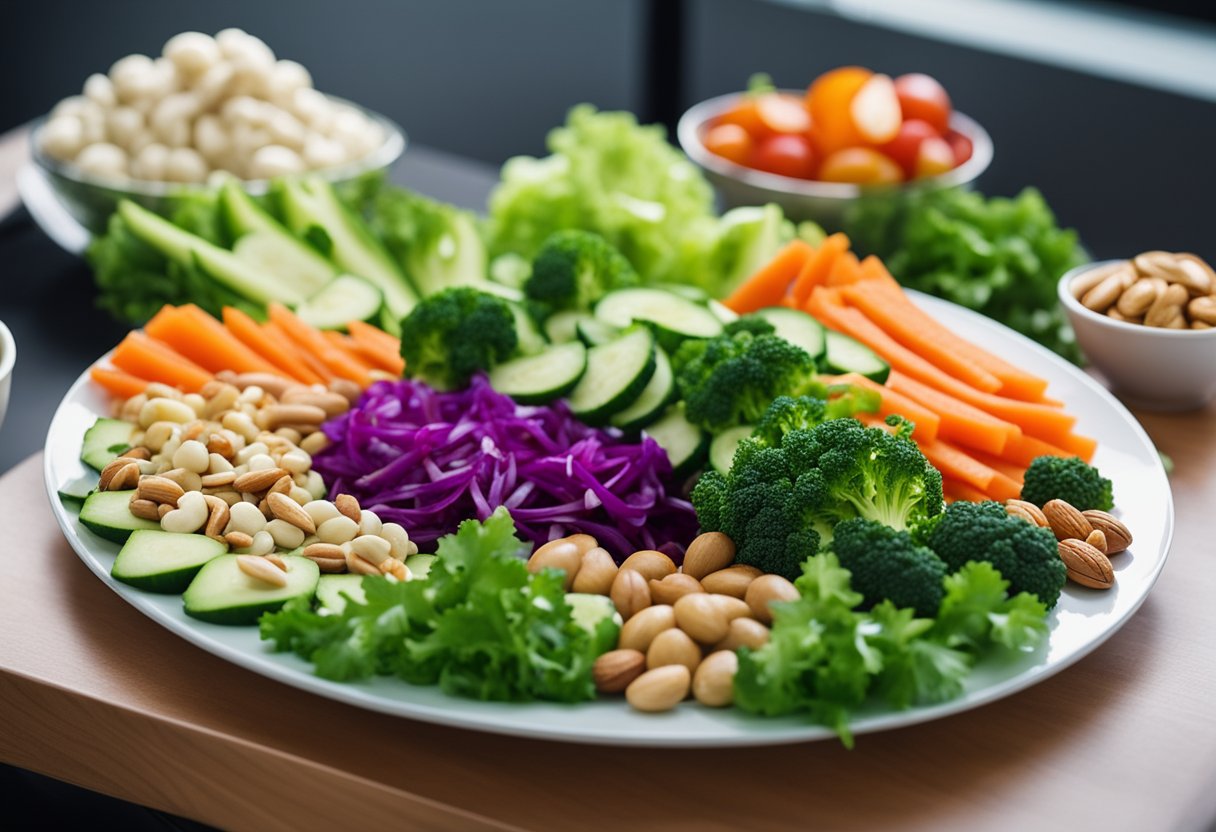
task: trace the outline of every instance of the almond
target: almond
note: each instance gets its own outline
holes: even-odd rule
[[[334,501],[334,505],[340,513],[357,523],[361,522],[361,508],[357,499],[352,495],[346,493],[337,495]]]
[[[1073,539],[1083,541],[1093,530],[1092,526],[1080,511],[1067,502],[1056,499],[1047,502],[1043,507],[1042,511],[1050,527],[1057,539],[1061,541]]]
[[[771,603],[797,600],[800,596],[798,589],[787,579],[778,575],[764,575],[752,582],[748,588],[745,599],[753,617],[762,624],[772,623]]]
[[[708,532],[700,535],[692,541],[687,550],[683,562],[682,572],[699,580],[709,574],[725,568],[735,560],[736,548],[731,538],[720,532]]]
[[[701,582],[705,592],[728,595],[737,598],[744,598],[750,584],[764,573],[756,567],[743,564],[736,564],[706,575]]]
[[[604,693],[618,693],[624,691],[629,684],[646,670],[646,657],[641,651],[633,649],[618,649],[601,654],[593,664],[593,677],[597,690]]]
[[[136,488],[141,479],[138,462],[120,457],[117,461],[123,461],[122,465],[118,466],[107,482],[106,490],[117,491],[123,491]]]
[[[134,516],[149,520],[158,521],[160,517],[157,503],[144,499],[137,498],[137,495],[133,495],[129,503],[129,510]]]
[[[537,573],[546,568],[553,568],[562,570],[565,574],[564,589],[570,591],[577,574],[581,569],[581,557],[576,545],[563,539],[557,539],[544,544],[535,550],[527,562],[527,570],[532,573]]]
[[[277,587],[285,587],[287,583],[287,575],[262,557],[251,555],[236,555],[236,562],[240,570],[245,574],[255,579]]]
[[[310,515],[296,502],[281,492],[270,492],[267,497],[267,502],[270,509],[275,518],[283,520],[304,531],[306,535],[315,533],[316,527]]]
[[[1129,548],[1133,540],[1132,534],[1125,524],[1117,518],[1107,512],[1099,510],[1087,510],[1082,513],[1094,529],[1103,532],[1106,540],[1106,554],[1114,554],[1124,551]]]
[[[631,706],[638,710],[646,712],[660,712],[672,709],[689,694],[691,683],[691,675],[686,666],[678,665],[668,665],[647,671],[630,683],[625,692],[626,699]]]
[[[1112,566],[1108,558],[1100,551],[1082,540],[1068,539],[1058,542],[1058,551],[1066,566],[1068,578],[1083,586],[1096,589],[1110,589],[1114,583],[1114,575]]]
[[[1012,499],[1005,501],[1005,507],[1007,514],[1023,519],[1037,526],[1046,528],[1050,525],[1042,510],[1037,506],[1027,501]]]
[[[656,550],[640,550],[630,555],[621,565],[621,569],[632,569],[638,571],[647,579],[661,580],[665,576],[676,572],[676,567],[673,561],[665,554]]]
[[[289,476],[287,471],[277,468],[271,468],[246,472],[238,477],[233,484],[234,489],[243,493],[259,493],[267,491],[284,476]]]
[[[140,498],[163,504],[169,504],[175,507],[179,499],[185,493],[183,488],[176,482],[165,477],[152,475],[142,478],[139,484],[138,492]]]
[[[683,573],[674,573],[666,576],[661,580],[650,580],[649,585],[652,601],[658,604],[672,604],[681,597],[689,593],[706,592],[700,582],[691,576]]]
[[[627,622],[633,615],[651,605],[651,596],[647,580],[637,570],[621,568],[618,572],[610,590],[610,596],[617,610]]]
[[[572,590],[577,593],[587,593],[601,595],[608,595],[618,571],[617,565],[609,553],[603,548],[596,546],[582,553],[581,564],[572,585]]]

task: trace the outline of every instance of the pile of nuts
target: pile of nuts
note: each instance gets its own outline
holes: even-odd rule
[[[690,694],[707,707],[724,707],[733,703],[733,681],[737,668],[736,647],[758,648],[768,641],[772,619],[769,603],[798,599],[798,590],[786,579],[734,561],[735,545],[727,535],[712,531],[699,536],[690,544],[680,568],[665,554],[654,549],[635,552],[618,565],[591,535],[579,534],[549,542],[536,549],[528,563],[530,572],[549,567],[566,572],[566,590],[609,596],[624,620],[616,649],[599,656],[592,670],[597,689],[604,693],[624,693],[629,704],[640,711],[657,712],[673,709]]]
[[[1151,251],[1140,254],[1133,259],[1086,271],[1072,281],[1069,289],[1085,308],[1119,321],[1169,329],[1208,329],[1216,327],[1216,273],[1210,265],[1194,254]]]
[[[1057,539],[1059,555],[1067,567],[1067,578],[1083,586],[1095,589],[1110,589],[1114,584],[1115,578],[1110,556],[1127,550],[1133,539],[1130,531],[1124,523],[1107,512],[1099,510],[1079,510],[1065,501],[1056,499],[1045,503],[1042,509],[1030,502],[1012,499],[1005,502],[1006,512],[1041,527],[1051,529]]]
[[[196,394],[186,394],[156,383],[120,406],[121,417],[138,425],[129,449],[102,469],[99,490],[133,490],[129,509],[135,516],[158,521],[165,532],[204,533],[244,556],[237,561],[246,573],[280,586],[284,574],[267,572],[261,557],[285,572],[285,565],[274,553],[293,550],[317,563],[322,571],[389,575],[401,581],[411,578],[403,560],[419,551],[402,525],[382,522],[374,512],[361,508],[354,496],[342,494],[333,501],[325,500],[326,488],[321,476],[311,469],[312,456],[329,444],[320,424],[347,411],[360,390],[346,382],[334,382],[330,388],[305,385],[267,374],[222,374]]]

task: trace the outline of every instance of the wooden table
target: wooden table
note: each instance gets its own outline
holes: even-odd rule
[[[1216,576],[1210,518],[1216,499],[1216,408],[1183,416],[1142,415],[1148,433],[1178,465],[1172,478],[1178,517],[1172,555],[1159,583],[1136,616],[1091,657],[1025,692],[964,714],[918,726],[861,737],[851,753],[832,741],[756,749],[673,751],[590,747],[485,735],[361,711],[290,688],[227,664],[154,625],[96,580],[59,534],[43,489],[40,455],[33,457],[0,479],[0,522],[7,544],[0,560],[0,760],[116,796],[226,828],[591,829],[685,830],[766,829],[1003,829],[1200,830],[1216,820],[1216,650],[1212,638]]]

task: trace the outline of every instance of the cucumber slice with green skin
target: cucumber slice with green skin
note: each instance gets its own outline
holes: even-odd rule
[[[321,575],[316,586],[316,600],[320,606],[331,611],[336,614],[342,614],[349,599],[359,604],[365,603],[366,597],[362,586],[364,575],[347,573],[345,574],[329,574]]]
[[[308,324],[321,329],[344,329],[350,321],[374,322],[379,318],[383,305],[383,293],[376,287],[362,279],[348,275],[343,275],[336,278],[306,301],[296,307],[296,314]]]
[[[383,292],[387,313],[382,320],[391,325],[393,334],[399,334],[401,321],[418,303],[418,295],[392,257],[361,220],[341,202],[329,184],[318,177],[284,179],[280,193],[283,214],[289,228],[300,237],[322,236],[327,240],[329,257],[341,270],[369,281]]]
[[[573,414],[587,424],[602,425],[634,401],[650,381],[656,366],[654,336],[646,327],[632,327],[611,342],[588,349],[586,371],[569,396],[568,403]]]
[[[407,557],[405,563],[411,574],[411,579],[415,579],[426,578],[436,558],[436,555],[430,554],[416,554]]]
[[[275,301],[293,305],[302,301],[306,295],[296,283],[245,261],[232,252],[215,245],[174,225],[158,215],[130,201],[121,201],[118,207],[118,213],[134,235],[169,258],[184,265],[196,265],[213,279],[246,298],[263,303]]]
[[[228,552],[225,544],[201,534],[185,534],[154,530],[139,530],[132,532],[117,556],[111,570],[111,577],[145,591],[169,594],[179,594],[187,588],[194,577],[207,562]]]
[[[777,336],[805,350],[814,358],[818,359],[824,354],[826,347],[826,330],[815,318],[799,310],[782,307],[768,307],[759,310],[755,313],[773,326]]]
[[[82,445],[81,461],[99,472],[120,453],[130,448],[130,441],[135,431],[135,427],[132,423],[122,420],[102,417],[98,419],[84,434]]]
[[[571,620],[592,636],[596,654],[613,649],[618,641],[622,618],[611,599],[605,596],[586,593],[567,593],[564,600],[571,608]]]
[[[750,437],[755,428],[751,424],[728,429],[715,436],[711,442],[709,452],[710,467],[724,475],[728,474],[733,464],[733,458],[740,443],[745,439]]]
[[[160,530],[159,522],[137,517],[130,512],[129,503],[134,490],[126,491],[102,491],[93,493],[86,498],[80,510],[79,519],[84,526],[99,536],[117,543],[125,543],[132,532],[139,530]]]
[[[263,208],[234,180],[229,179],[221,186],[218,205],[221,216],[235,242],[233,254],[252,265],[298,285],[301,291],[310,295],[320,290],[338,275],[336,267],[312,248],[291,234],[289,230]]]
[[[87,476],[65,483],[56,493],[65,506],[79,509],[87,498],[97,490],[98,483],[96,477]]]
[[[549,341],[555,344],[578,340],[578,322],[590,319],[594,317],[586,313],[569,310],[564,310],[552,314],[544,322],[544,329]]]
[[[620,334],[620,329],[609,325],[600,320],[593,317],[583,317],[576,322],[576,330],[578,339],[589,346],[598,346],[611,340]]]
[[[670,407],[662,417],[644,430],[644,435],[650,436],[666,451],[675,477],[683,477],[695,471],[703,462],[710,443],[710,434],[687,420],[680,403]]]
[[[571,342],[552,346],[539,354],[517,358],[498,365],[489,372],[489,381],[495,390],[510,396],[521,404],[543,404],[562,397],[572,391],[579,382],[587,368],[588,362],[587,350],[581,342]]]
[[[542,352],[550,346],[549,342],[541,332],[532,318],[527,311],[521,304],[514,302],[508,302],[508,306],[513,314],[518,344],[517,348],[520,355],[534,355]]]
[[[729,324],[739,319],[739,314],[735,312],[717,300],[710,300],[707,304],[708,310],[724,324]]]
[[[618,327],[628,326],[632,322],[644,322],[656,328],[661,346],[673,351],[680,342],[689,338],[711,338],[723,332],[723,324],[707,307],[668,291],[650,288],[634,288],[611,292],[599,301],[595,308],[595,316],[606,323]]]
[[[827,372],[835,374],[842,374],[854,372],[883,384],[889,375],[890,365],[867,346],[845,335],[832,331],[825,331],[826,348],[822,362],[823,369]]]
[[[661,282],[661,283],[650,284],[650,288],[662,290],[679,296],[698,304],[705,304],[711,300],[708,293],[699,287],[688,284]]]
[[[611,424],[627,432],[639,430],[657,419],[676,396],[676,385],[670,360],[663,349],[656,348],[656,364],[655,371],[649,382],[634,402],[611,418]]]
[[[317,587],[320,573],[316,563],[300,556],[286,555],[281,557],[287,565],[287,586],[278,587],[248,576],[237,566],[236,555],[221,555],[206,563],[183,592],[184,611],[189,616],[212,623],[226,625],[253,625],[263,613],[280,609],[287,601],[300,597],[311,599]]]

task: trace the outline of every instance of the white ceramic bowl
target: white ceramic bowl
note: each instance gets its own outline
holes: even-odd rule
[[[10,395],[11,379],[16,357],[16,347],[11,331],[0,321],[0,424],[3,423]]]
[[[1114,391],[1131,404],[1148,410],[1181,411],[1201,408],[1216,397],[1216,329],[1200,330],[1172,330],[1118,321],[1084,307],[1068,289],[1073,280],[1084,273],[1120,261],[1105,261],[1077,267],[1065,274],[1058,283],[1058,297],[1069,318],[1081,350],[1092,364],[1105,375]]]
[[[976,121],[958,112],[952,113],[950,127],[972,140],[973,153],[968,161],[941,175],[894,186],[864,187],[852,184],[807,180],[768,173],[737,164],[709,151],[702,142],[702,135],[713,119],[736,106],[746,93],[731,93],[702,101],[685,112],[678,123],[677,136],[681,148],[702,170],[719,191],[728,207],[777,203],[789,218],[796,220],[812,220],[830,229],[840,229],[847,209],[864,196],[879,199],[898,196],[913,190],[968,186],[987,169],[993,158],[993,144],[989,135]],[[802,91],[782,90],[787,93],[801,97]]]

